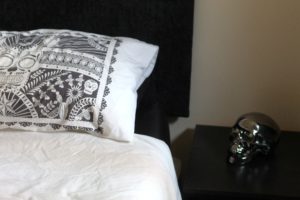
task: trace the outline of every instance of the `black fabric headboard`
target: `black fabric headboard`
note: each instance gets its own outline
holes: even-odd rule
[[[153,74],[154,82],[151,82],[151,87],[155,87],[157,95],[152,92],[150,94],[150,99],[158,99],[166,113],[173,116],[189,116],[189,103],[191,60],[192,37],[193,19],[193,0],[1,0],[0,5],[0,30],[26,30],[42,28],[72,29],[109,35],[114,36],[126,36],[135,38],[159,45],[160,49],[157,66]]]

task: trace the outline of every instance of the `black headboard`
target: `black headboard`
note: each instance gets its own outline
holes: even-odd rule
[[[156,102],[154,108],[160,107],[167,114],[173,116],[189,116],[189,104],[191,61],[192,38],[193,22],[193,12],[194,0],[0,0],[0,30],[26,30],[43,28],[66,29],[77,30],[96,33],[113,36],[124,36],[136,38],[151,43],[159,45],[160,49],[157,64],[153,73],[149,79],[141,87],[139,93],[139,102],[143,107],[139,106],[137,113],[138,118],[147,121],[155,117],[157,113],[152,111],[152,102]],[[144,107],[148,107],[151,112],[145,114]],[[137,130],[143,131],[143,127],[137,126]]]
[[[156,82],[157,97],[164,109],[169,115],[178,116],[189,116],[189,97],[191,65],[191,59],[193,16],[194,0],[0,0],[0,30],[24,30],[44,28],[72,29],[109,35],[114,36],[126,36],[135,38],[159,45],[160,49],[158,60],[158,65],[155,69],[153,78]]]

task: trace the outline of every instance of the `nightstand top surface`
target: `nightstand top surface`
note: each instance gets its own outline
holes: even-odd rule
[[[276,148],[274,154],[268,157],[258,157],[250,163],[244,166],[234,166],[226,162],[227,153],[229,146],[229,134],[232,129],[228,127],[206,126],[197,125],[195,131],[193,144],[188,165],[184,176],[183,189],[183,193],[194,194],[192,193],[213,194],[218,193],[223,195],[244,196],[251,196],[266,197],[274,199],[290,198],[300,198],[300,134],[296,132],[282,132],[279,144]]]

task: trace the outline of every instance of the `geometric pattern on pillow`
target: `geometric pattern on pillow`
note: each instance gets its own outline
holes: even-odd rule
[[[103,117],[101,113],[106,107],[106,96],[110,93],[109,85],[112,81],[110,77],[114,70],[113,65],[116,60],[117,48],[121,41],[111,37],[94,34],[64,30],[63,31],[47,30],[36,30],[25,32],[8,32],[4,31],[0,32],[0,128],[13,128],[35,130],[76,130],[90,133],[96,135],[100,135],[103,131]]]

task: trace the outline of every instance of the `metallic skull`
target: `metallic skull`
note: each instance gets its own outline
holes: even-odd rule
[[[248,113],[239,117],[237,121],[233,127],[230,136],[230,144],[228,156],[228,162],[232,164],[239,164],[243,165],[251,161],[256,155],[260,154],[266,156],[270,154],[277,144],[279,140],[280,136],[280,129],[276,122],[268,116],[264,114],[260,113]]]

